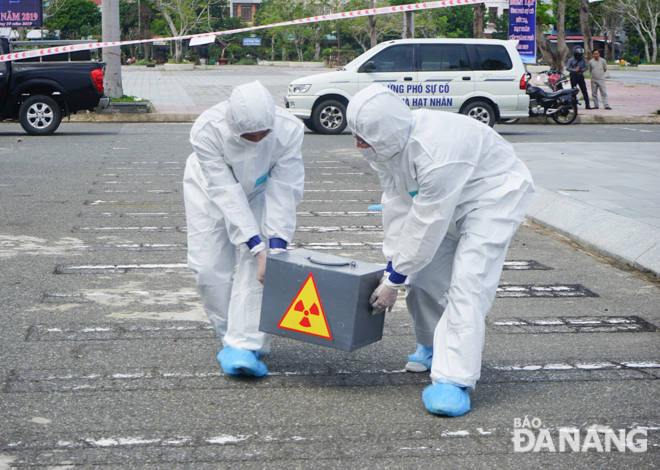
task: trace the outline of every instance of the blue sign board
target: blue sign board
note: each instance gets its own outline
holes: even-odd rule
[[[19,27],[42,27],[43,23],[43,7],[42,0],[0,0],[0,27],[14,28]]]
[[[261,46],[261,38],[243,38],[242,42],[243,46]]]
[[[536,58],[535,24],[536,14],[536,0],[510,0],[509,5],[509,27],[508,40],[519,40],[517,49],[524,64],[536,64]]]

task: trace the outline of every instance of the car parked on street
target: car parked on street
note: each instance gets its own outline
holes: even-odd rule
[[[59,126],[63,117],[71,115],[83,110],[91,110],[108,105],[109,99],[104,93],[103,81],[105,64],[89,60],[78,60],[64,61],[53,56],[46,56],[47,61],[39,62],[40,58],[19,60],[10,62],[0,62],[0,120],[18,120],[25,131],[32,135],[51,135]],[[0,38],[1,54],[11,53],[8,38]],[[81,51],[87,53],[85,57],[89,56],[89,51]]]
[[[411,109],[427,108],[467,114],[491,126],[502,120],[529,117],[529,98],[526,93],[525,68],[516,49],[517,41],[478,39],[408,39],[384,42],[366,52],[339,70],[296,79],[290,84],[284,106],[293,114],[301,119],[310,130],[325,134],[339,134],[346,128],[346,107],[350,99],[359,91],[375,83],[388,87],[403,99]]]

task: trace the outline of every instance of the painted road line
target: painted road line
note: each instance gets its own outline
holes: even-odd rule
[[[128,213],[106,212],[80,212],[78,217],[85,218],[170,218],[175,217],[180,218],[185,217],[185,213],[181,212],[132,212]]]
[[[187,230],[183,227],[73,227],[72,232],[83,233],[91,233],[98,232],[96,233],[113,232],[184,232]]]
[[[365,217],[376,216],[381,217],[381,211],[338,211],[334,212],[318,211],[302,211],[295,214],[301,217]]]
[[[618,316],[614,317],[573,317],[525,319],[519,318],[487,322],[497,333],[518,334],[570,333],[643,333],[660,331],[657,327],[638,316],[631,316],[627,317]]]
[[[372,243],[366,242],[358,242],[354,243],[348,242],[315,242],[307,243],[301,242],[291,243],[291,248],[303,248],[313,250],[369,250],[373,249],[382,250],[382,242],[376,242]]]
[[[54,370],[9,370],[3,389],[3,393],[75,393],[158,390],[209,390],[236,389],[235,379],[228,377],[217,367],[207,369],[201,368],[170,369],[157,367],[125,369],[81,368]],[[521,365],[485,365],[482,369],[480,384],[508,383],[605,381],[648,380],[652,381],[660,379],[660,364],[650,361],[643,367],[628,367],[624,362],[584,363],[577,364],[565,363]],[[326,368],[294,370],[279,370],[272,368],[264,379],[250,384],[255,388],[263,389],[284,388],[296,389],[302,386],[323,385],[351,386],[420,385],[431,383],[427,374],[411,374],[402,369],[340,369],[332,372]],[[205,337],[179,340],[186,341],[209,340]],[[643,363],[628,362],[639,366]]]
[[[534,285],[530,284],[518,285],[500,285],[497,290],[496,297],[501,298],[556,298],[579,297],[598,297],[598,295],[581,285],[577,284],[559,285],[561,284],[545,285]]]
[[[382,226],[378,225],[370,226],[372,225],[365,225],[363,226],[330,226],[326,227],[310,226],[302,226],[297,228],[298,233],[299,232],[326,233],[329,232],[369,232],[382,231]]]
[[[520,298],[555,298],[598,297],[598,295],[581,285],[527,285],[523,286],[499,285],[496,297],[503,298],[511,297]],[[55,274],[123,274],[131,272],[147,271],[154,272],[158,271],[173,272],[180,270],[189,271],[186,263],[173,263],[169,264],[126,264],[76,265],[70,266],[60,265],[55,268]],[[377,243],[370,244],[366,243],[354,244],[348,243],[338,245],[330,244],[303,244],[299,246],[320,250],[337,249],[365,249],[369,248],[378,249],[382,247]],[[184,245],[171,246],[173,245],[154,245],[151,250],[167,251],[173,249],[184,250]],[[139,250],[141,245],[110,245],[114,247],[123,247],[124,249]],[[509,295],[511,287],[516,295]],[[594,325],[582,325],[582,329]]]
[[[178,177],[183,175],[179,173],[162,174],[148,173],[136,173],[134,174],[97,174],[98,177],[115,177],[119,178],[130,177],[143,177],[147,176],[168,177]]]
[[[516,334],[575,333],[606,333],[635,332],[656,332],[660,330],[655,326],[638,316],[611,316],[607,317],[568,317],[525,319],[510,319],[487,322],[497,333]]]
[[[117,190],[105,189],[103,190],[91,190],[87,192],[90,194],[99,194],[122,193],[132,193],[130,194],[138,193],[161,194],[170,194],[179,192],[179,189],[167,190],[160,189],[148,190]]]
[[[180,162],[164,162],[156,161],[158,162],[150,161],[139,161],[141,162],[133,161],[117,161],[111,160],[113,161],[108,161],[103,163],[122,165],[133,165],[137,164],[156,165],[179,165],[182,163]]]
[[[337,190],[325,189],[304,189],[304,192],[325,193],[337,193],[356,192],[371,192],[382,193],[382,189],[341,189]]]
[[[217,337],[212,325],[208,324],[183,322],[169,323],[159,322],[158,326],[109,323],[86,326],[77,325],[45,326],[40,325],[29,327],[24,341],[87,341],[159,339],[178,339],[213,338]],[[183,297],[199,299],[196,291],[188,293],[178,293]],[[153,294],[169,297],[177,293],[157,292]],[[86,293],[90,298],[95,297],[95,293]],[[97,295],[106,295],[102,291]]]
[[[139,167],[103,167],[102,170],[111,170],[115,171],[120,170],[127,170],[131,171],[140,170],[152,170],[156,169],[169,170],[179,170],[184,171],[184,168],[180,167],[155,168]]]
[[[345,180],[341,182],[337,181],[305,181],[305,185],[311,185],[326,184],[339,185],[346,184]],[[334,175],[337,173],[333,174]]]
[[[374,467],[374,463],[394,461],[399,464],[409,462],[408,467],[415,466],[419,459],[454,459],[456,455],[464,455],[467,449],[477,449],[479,456],[507,455],[516,448],[512,442],[516,430],[510,425],[483,427],[460,425],[448,429],[438,422],[433,426],[418,423],[414,426],[396,425],[396,433],[388,426],[347,425],[327,424],[323,426],[296,426],[294,430],[262,425],[257,433],[246,423],[223,425],[221,430],[199,429],[189,432],[179,432],[172,430],[107,431],[87,430],[59,432],[56,437],[34,431],[6,433],[0,441],[1,462],[13,468],[37,466],[41,468],[90,468],[96,466],[111,468],[178,468],[176,463],[185,462],[182,468],[264,468],[264,462],[275,463],[282,467],[290,465],[291,455],[295,455],[296,461],[309,462],[305,467],[319,467],[318,462],[341,460],[343,468]],[[618,460],[608,452],[629,453],[626,461],[654,462],[652,455],[640,454],[637,460],[630,453],[642,451],[641,442],[645,443],[644,451],[658,453],[660,423],[651,420],[621,421],[589,419],[581,426],[560,418],[556,421],[542,420],[544,434],[528,425],[533,440],[525,452],[541,442],[545,449],[559,447],[559,452],[579,452],[581,443],[583,453],[589,449],[607,452],[607,461]],[[343,441],[359,443],[355,449],[342,445]],[[369,442],[379,442],[378,446],[359,444],[366,441],[365,436],[369,436]],[[591,456],[588,461],[604,460]],[[605,437],[609,433],[614,439]]]
[[[303,199],[300,204],[313,203],[324,203],[322,204],[332,203],[337,204],[338,202],[342,203],[353,203],[368,204],[380,202],[379,200],[373,199],[351,200],[345,199],[339,200],[341,201],[336,200],[318,199],[314,200],[310,199]]]
[[[171,264],[136,264],[114,265],[56,266],[54,273],[57,274],[124,274],[132,272],[177,272],[179,271],[190,272],[185,263],[173,263]]]

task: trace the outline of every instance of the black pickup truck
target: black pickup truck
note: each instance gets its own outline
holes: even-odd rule
[[[80,60],[71,53],[62,55],[0,63],[0,120],[18,120],[25,131],[33,135],[50,135],[59,127],[63,116],[69,116],[83,110],[93,110],[99,106],[106,107],[109,100],[104,94],[103,80],[105,64],[88,60]],[[11,53],[8,38],[0,38],[1,54]]]

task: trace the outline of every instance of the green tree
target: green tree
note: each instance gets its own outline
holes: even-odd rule
[[[504,40],[508,39],[509,21],[509,14],[503,14],[497,17],[493,17],[496,15],[488,14],[488,21],[494,25],[494,30],[492,34],[492,39],[499,39]]]
[[[65,5],[46,20],[45,27],[52,30],[60,30],[63,39],[78,39],[93,35],[99,35],[101,32],[101,26],[102,16],[100,11],[94,3],[88,0],[68,0]]]
[[[211,14],[212,8],[220,3],[226,5],[226,0],[153,0],[155,8],[159,11],[169,27],[172,36],[183,36],[195,32],[211,32],[211,24],[214,19]],[[175,42],[175,61],[181,63],[183,56],[182,44],[180,40]]]
[[[120,35],[122,40],[131,40],[151,38],[153,37],[151,26],[159,13],[145,0],[141,2],[139,12],[137,2],[130,3],[126,0],[119,0],[120,29]],[[122,46],[122,51],[130,57],[137,56],[140,49],[146,45],[133,44],[126,46]]]
[[[259,24],[267,24],[293,20],[295,19],[304,18],[304,4],[301,2],[293,2],[289,0],[271,0],[262,4],[258,13],[258,20]],[[270,28],[275,30],[272,35],[278,35],[282,48],[282,60],[286,60],[286,46],[287,42],[292,41],[300,62],[304,59],[303,52],[303,45],[309,38],[311,31],[307,28],[297,25],[285,26],[277,28]]]
[[[348,32],[364,51],[376,45],[371,40],[372,29],[375,29],[376,43],[382,40],[384,36],[396,34],[400,24],[399,15],[391,14],[373,16],[377,19],[374,24],[369,16],[354,18],[342,23],[342,30]],[[353,0],[346,5],[346,10],[357,10],[371,8],[369,0]],[[389,5],[385,0],[379,0],[374,3],[375,9]]]

